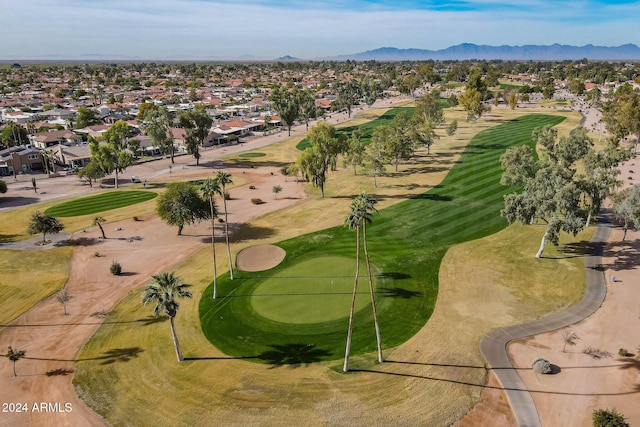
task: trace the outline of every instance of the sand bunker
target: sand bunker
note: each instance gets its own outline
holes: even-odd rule
[[[262,271],[270,269],[280,264],[285,257],[286,253],[282,248],[272,245],[255,245],[241,250],[236,257],[236,268],[243,271],[252,272]]]

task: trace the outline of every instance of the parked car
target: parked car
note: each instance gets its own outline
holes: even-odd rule
[[[142,182],[140,178],[141,177],[136,176],[132,176],[131,178],[131,182],[134,183],[140,183]]]

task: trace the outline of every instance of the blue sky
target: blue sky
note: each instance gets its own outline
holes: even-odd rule
[[[560,44],[617,46],[628,43],[640,44],[640,1],[616,0],[451,0],[447,1],[427,0],[280,0],[226,0],[0,0],[0,59],[155,59],[237,59],[242,58],[271,59],[285,55],[311,59],[360,52],[386,46],[405,48],[440,49],[465,42],[491,45]]]

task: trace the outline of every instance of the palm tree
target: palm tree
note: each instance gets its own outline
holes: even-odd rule
[[[216,299],[217,295],[217,268],[215,244],[215,219],[218,215],[218,214],[214,199],[215,195],[219,193],[220,186],[217,180],[208,177],[203,183],[200,189],[205,197],[209,201],[210,209],[211,228],[212,240],[213,266],[213,299]]]
[[[98,226],[101,232],[103,239],[106,239],[106,236],[102,224],[106,222],[106,220],[104,217],[98,216],[93,219],[92,226]]]
[[[355,199],[351,205],[351,209],[345,220],[345,226],[352,230],[356,229],[356,271],[349,318],[349,322],[343,369],[344,372],[348,372],[348,368],[350,352],[352,333],[353,320],[357,290],[360,266],[360,217],[357,212],[358,207],[357,207]]]
[[[15,377],[17,376],[16,367],[16,362],[25,356],[26,352],[26,350],[15,350],[10,346],[9,345],[8,350],[8,351],[5,355],[9,360],[13,362],[13,376]]]
[[[228,173],[223,171],[219,171],[216,176],[215,179],[219,186],[218,194],[220,194],[222,198],[224,207],[225,221],[225,237],[226,243],[229,262],[230,275],[230,279],[234,281],[233,265],[232,261],[229,241],[228,220],[228,214],[226,202],[227,196],[226,189],[226,185],[233,184],[232,176]]]
[[[367,268],[369,285],[374,321],[377,343],[378,359],[381,364],[384,361],[382,352],[380,328],[378,320],[376,304],[371,271],[371,266],[368,251],[366,232],[366,224],[372,222],[372,212],[377,210],[374,207],[377,202],[374,198],[365,192],[356,197],[358,207],[357,212],[360,217],[360,221],[362,228],[363,244]]]
[[[163,311],[170,319],[171,330],[177,357],[179,362],[184,360],[180,347],[176,332],[174,319],[180,304],[176,301],[176,297],[181,297],[191,298],[192,294],[186,289],[192,285],[182,283],[182,279],[174,274],[176,272],[172,271],[170,272],[165,272],[152,276],[153,282],[149,283],[143,291],[142,297],[142,301],[145,305],[151,302],[156,302],[154,312],[157,317]]]
[[[368,274],[369,287],[371,298],[374,320],[377,341],[378,357],[379,362],[383,362],[381,342],[381,336],[377,314],[377,310],[374,291],[366,237],[366,224],[372,222],[372,213],[375,209],[376,200],[364,191],[354,199],[350,207],[350,211],[346,218],[345,225],[352,229],[356,229],[356,272],[349,322],[347,341],[343,371],[348,372],[348,361],[350,353],[350,349],[356,296],[360,265],[360,231],[362,228],[363,243]]]

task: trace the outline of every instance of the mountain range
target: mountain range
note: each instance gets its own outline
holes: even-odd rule
[[[329,59],[336,60],[356,60],[363,61],[367,60],[390,61],[417,60],[466,60],[470,59],[487,60],[577,60],[585,58],[592,60],[640,60],[640,47],[634,44],[627,44],[613,47],[605,46],[595,46],[591,44],[583,46],[576,46],[556,44],[550,45],[531,45],[515,46],[503,45],[499,46],[479,45],[468,43],[465,43],[439,50],[411,49],[402,49],[391,47],[385,47],[358,53],[336,56]]]

